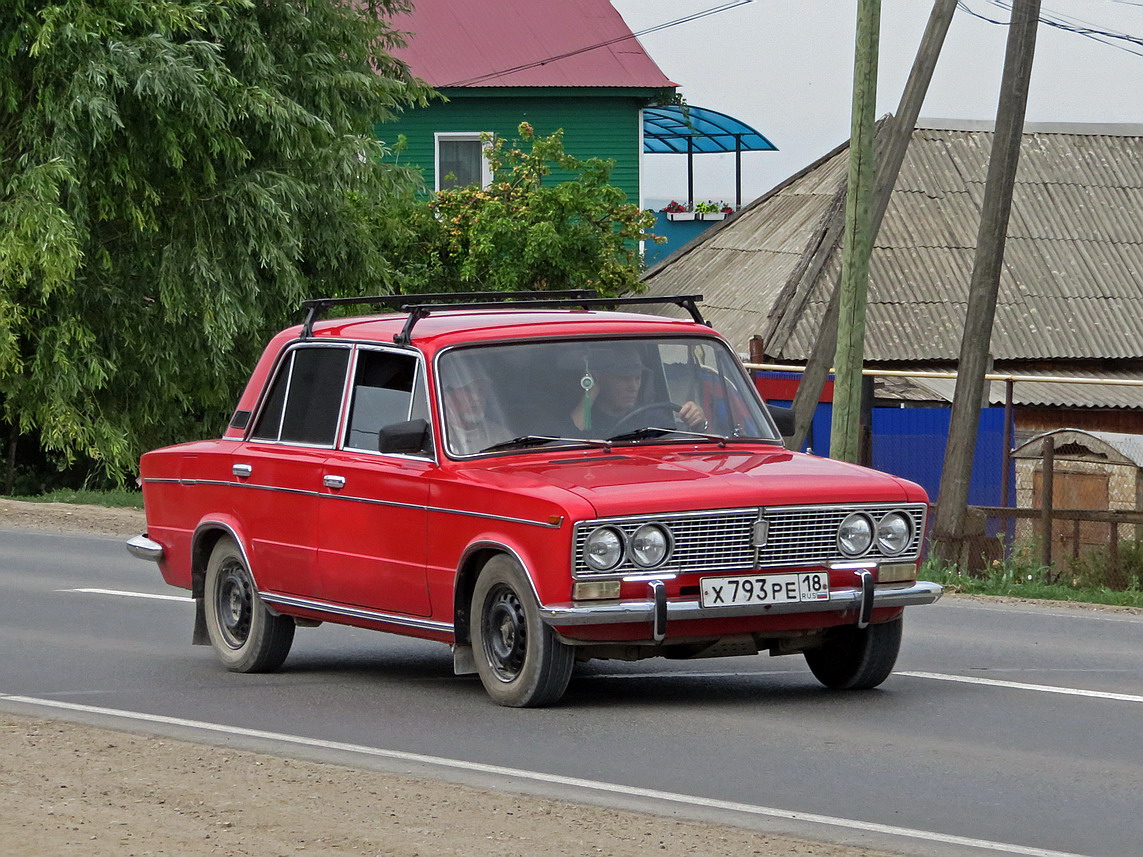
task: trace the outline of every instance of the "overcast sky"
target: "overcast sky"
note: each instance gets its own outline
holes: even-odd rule
[[[857,0],[754,0],[746,5],[640,37],[641,43],[691,104],[731,114],[766,135],[781,151],[743,154],[743,200],[745,204],[848,138]],[[1040,23],[1027,116],[1028,123],[1143,124],[1143,0],[1042,0],[1041,16],[1130,35],[1138,41],[1111,40],[1118,48]],[[922,118],[992,120],[995,115],[1008,28],[973,18],[968,10],[1005,22],[1010,17],[1005,0],[964,0],[955,16],[922,113]],[[878,116],[895,111],[932,7],[930,0],[882,0]],[[637,32],[734,0],[612,0],[632,30]],[[686,199],[686,158],[682,155],[646,155],[644,161],[644,203],[657,208],[672,198]],[[695,198],[734,201],[734,155],[703,155],[695,158]]]

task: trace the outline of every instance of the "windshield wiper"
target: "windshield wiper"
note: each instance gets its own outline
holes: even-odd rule
[[[555,436],[525,435],[513,439],[496,443],[478,451],[482,453],[517,448],[526,448],[532,446],[539,446],[551,443],[568,443],[606,448],[610,447],[610,442],[602,439],[595,439],[573,438]]]
[[[715,442],[724,447],[728,439],[721,435],[674,428],[653,427],[649,426],[609,438],[610,442],[633,441],[662,437],[670,434],[701,438]]]

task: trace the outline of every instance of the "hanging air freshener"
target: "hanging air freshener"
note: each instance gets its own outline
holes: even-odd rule
[[[591,407],[592,401],[590,392],[596,383],[585,361],[585,372],[580,381],[580,385],[584,391],[583,416],[583,430],[588,431],[592,428],[591,413]]]

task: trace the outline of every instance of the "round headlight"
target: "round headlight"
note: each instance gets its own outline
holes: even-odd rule
[[[593,531],[587,538],[584,545],[584,559],[591,568],[600,571],[604,571],[614,568],[622,559],[624,552],[624,542],[622,534],[616,529],[609,527],[602,527]]]
[[[658,525],[647,524],[638,528],[630,539],[629,552],[632,560],[640,567],[649,568],[659,565],[666,560],[670,547],[670,540],[665,530]]]
[[[865,553],[871,546],[873,538],[873,526],[869,517],[862,513],[852,513],[844,519],[839,528],[837,542],[840,551],[847,556],[858,556]]]
[[[904,551],[911,541],[913,532],[912,522],[906,514],[898,511],[887,514],[879,522],[877,526],[877,540],[880,550],[887,555],[895,555]]]

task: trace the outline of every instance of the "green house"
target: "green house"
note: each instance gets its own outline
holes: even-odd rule
[[[538,0],[523,3],[506,0],[418,0],[414,12],[395,18],[396,27],[408,33],[408,47],[394,52],[419,76],[449,99],[403,113],[399,120],[378,127],[379,137],[390,142],[403,133],[409,142],[401,160],[421,167],[430,190],[470,184],[487,185],[492,179],[482,151],[482,133],[515,140],[519,123],[527,120],[541,137],[563,128],[565,148],[572,156],[613,160],[612,182],[626,193],[630,201],[641,204],[642,108],[669,99],[676,88],[644,50],[608,0]]]

